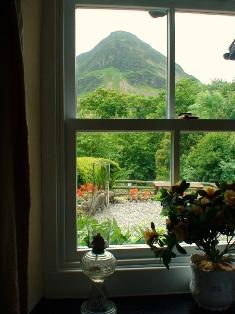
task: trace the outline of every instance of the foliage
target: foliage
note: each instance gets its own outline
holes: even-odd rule
[[[78,111],[77,115],[81,118],[100,118],[105,119],[126,118],[143,119],[147,118],[153,114],[155,118],[162,118],[155,112],[161,99],[159,96],[146,96],[130,94],[124,93],[109,89],[98,88],[94,91],[78,99]]]
[[[169,133],[145,133],[137,132],[133,133],[115,133],[77,134],[77,157],[88,156],[110,159],[118,163],[121,169],[119,173],[119,179],[168,180],[169,176],[170,150],[169,151],[170,142]],[[213,133],[193,132],[181,134],[181,156],[180,164],[182,177],[194,181],[205,181],[217,179],[226,180],[230,178],[233,173],[235,152],[234,133]],[[81,98],[79,110],[82,118],[96,117],[111,118],[164,118],[166,114],[166,89],[160,89],[155,97],[145,97],[140,95],[126,94],[110,90],[99,89]],[[207,85],[203,84],[192,78],[186,78],[176,82],[176,113],[183,111],[190,111],[200,117],[235,119],[235,82],[230,83],[217,80]]]
[[[175,102],[176,113],[177,117],[179,113],[186,112],[190,112],[190,106],[195,103],[195,101],[199,92],[201,92],[203,88],[203,84],[194,78],[186,78],[181,80],[176,83]],[[195,114],[195,113],[192,109],[191,113]]]
[[[80,99],[78,108],[79,110],[79,117],[86,118],[101,118],[105,119],[110,118],[123,118],[127,117],[127,106],[128,108],[127,98],[125,94],[121,94],[116,92],[112,90],[108,90],[100,88],[90,93]]]
[[[156,165],[156,179],[159,180],[163,180],[168,181],[170,177],[170,142],[171,140],[170,133],[165,133],[159,145],[155,155]]]
[[[163,235],[159,235],[156,230],[153,222],[151,225],[151,230],[146,230],[144,234],[147,243],[155,253],[156,257],[160,257],[167,268],[169,268],[169,264],[172,258],[176,256],[174,250],[175,247],[180,253],[185,254],[185,249],[180,245],[183,241],[188,244],[195,244],[199,250],[203,251],[206,255],[208,260],[213,263],[220,263],[224,260],[224,256],[234,251],[235,249],[234,233],[235,229],[235,181],[231,183],[217,182],[215,186],[208,186],[195,192],[189,190],[190,184],[183,180],[167,190],[163,188],[161,201],[162,207],[162,214],[167,217],[166,223],[167,233]],[[227,244],[224,249],[219,249],[218,245],[220,235],[226,236]]]
[[[157,145],[158,146],[159,142],[162,137],[162,133],[132,133],[126,134],[125,133],[120,135],[119,142],[122,149],[121,149],[118,161],[121,167],[122,168],[128,170],[129,176],[127,179],[151,180],[155,179],[155,163],[154,158]]]
[[[111,160],[105,158],[85,157],[78,157],[77,160],[77,184],[78,188],[81,184],[89,183],[93,182],[93,167],[94,163],[109,163],[110,165],[110,185],[112,186],[113,183],[120,169],[119,165],[115,162]]]
[[[195,103],[190,106],[189,110],[199,117],[203,119],[225,119],[227,118],[225,108],[226,108],[225,104],[225,100],[222,94],[218,91],[213,91],[211,92],[207,90],[206,91],[200,92],[197,96]]]
[[[190,150],[185,152],[187,154],[187,158],[184,159],[184,164],[182,168],[182,174],[187,180],[194,181],[199,181],[203,182],[219,180],[230,180],[231,178],[232,171],[228,171],[228,168],[225,173],[226,165],[234,160],[235,152],[235,138],[233,133],[208,133],[201,137],[200,140]]]
[[[116,219],[108,219],[102,222],[98,222],[98,220],[90,216],[85,215],[81,215],[77,217],[77,230],[78,242],[79,246],[84,246],[89,244],[91,239],[91,234],[100,233],[104,238],[104,239],[108,241],[110,245],[134,244],[138,244],[143,243],[143,231],[140,227],[136,227],[133,231],[128,230],[124,233],[118,225]]]
[[[160,143],[163,133],[146,133],[136,132],[132,133],[91,134],[82,134],[77,137],[77,156],[87,156],[100,157],[104,156],[118,163],[121,169],[117,174],[119,179],[130,179],[151,180],[155,179],[155,160],[154,158],[156,149]]]

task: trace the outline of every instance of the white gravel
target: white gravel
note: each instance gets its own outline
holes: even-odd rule
[[[94,216],[100,223],[108,218],[114,218],[117,222],[120,227],[123,231],[127,230],[128,228],[131,229],[136,226],[140,226],[144,228],[150,227],[151,221],[155,223],[156,227],[161,227],[159,226],[165,227],[165,217],[160,217],[161,207],[160,202],[154,201],[138,202],[132,201],[134,202],[128,202],[123,203],[111,204],[109,209],[105,209],[101,212],[96,213]]]

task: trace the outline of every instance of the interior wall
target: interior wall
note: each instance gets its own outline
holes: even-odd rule
[[[41,167],[40,122],[40,27],[41,5],[41,0],[22,0],[23,26],[24,31],[23,33],[24,41],[23,53],[25,74],[26,104],[29,136],[30,179],[31,198],[29,252],[29,309],[31,310],[43,295],[42,257],[42,232],[41,223],[42,219],[41,208]]]

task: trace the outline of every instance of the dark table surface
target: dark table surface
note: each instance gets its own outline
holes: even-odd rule
[[[229,310],[221,312],[210,312],[199,308],[193,299],[190,294],[179,294],[177,295],[167,295],[147,296],[129,297],[115,298],[111,298],[115,303],[117,307],[117,313],[120,314],[188,314],[197,314],[220,313],[235,314],[235,304]],[[80,299],[42,299],[39,303],[31,313],[32,314],[44,314],[48,313],[55,314],[79,314],[81,305],[84,300]]]

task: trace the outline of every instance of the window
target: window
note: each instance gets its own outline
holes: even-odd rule
[[[193,35],[193,28],[197,23],[191,18],[193,14],[206,20],[214,16],[208,13],[218,14],[222,21],[221,13],[227,14],[235,12],[235,3],[228,1],[225,8],[219,5],[210,8],[209,2],[201,4],[196,2],[187,7],[183,7],[183,1],[174,1],[175,7],[166,8],[166,1],[159,1],[159,8],[153,8],[146,0],[146,6],[126,4],[123,8],[114,3],[102,5],[102,9],[117,9],[115,15],[123,9],[130,14],[145,13],[154,24],[163,23],[163,30],[160,34],[167,57],[167,70],[162,85],[163,90],[154,97],[161,97],[162,110],[156,113],[143,96],[140,108],[132,106],[128,116],[125,111],[132,100],[130,96],[119,113],[114,111],[112,118],[100,114],[82,104],[81,99],[76,109],[75,92],[81,93],[80,87],[96,84],[100,74],[88,81],[90,73],[85,73],[83,77],[79,76],[79,69],[75,69],[76,33],[76,10],[101,10],[98,3],[66,1],[53,1],[44,4],[43,43],[42,83],[43,123],[43,189],[45,273],[47,296],[66,297],[87,295],[89,284],[79,271],[79,261],[85,249],[77,248],[76,207],[76,158],[82,151],[76,151],[76,142],[84,138],[100,137],[103,133],[107,138],[121,133],[130,136],[134,133],[152,135],[164,134],[166,144],[164,148],[169,159],[169,168],[163,169],[163,176],[167,175],[172,182],[177,181],[182,173],[190,180],[198,179],[192,174],[185,172],[187,162],[186,157],[188,149],[199,142],[203,136],[226,137],[224,132],[229,132],[229,137],[234,144],[234,117],[229,115],[234,109],[234,83],[224,84],[220,80],[202,85],[195,79],[181,81],[182,69],[174,63],[180,63],[183,45],[187,54],[192,54],[191,47],[184,43],[178,44],[179,37],[186,27],[180,28],[180,21],[190,16],[190,21],[184,21],[184,25],[189,26]],[[111,248],[118,261],[118,269],[108,283],[110,294],[115,295],[182,292],[188,291],[189,268],[186,257],[178,256],[169,273],[153,256],[145,245],[129,246],[115,246]],[[213,95],[212,110],[208,113],[205,109],[199,119],[177,119],[178,114],[183,112],[189,106],[181,100],[184,91],[188,92],[188,100],[193,114],[201,113],[197,104],[206,104],[212,102],[209,96]],[[218,104],[224,102],[230,106],[218,116],[214,115],[213,106]],[[227,23],[223,39],[227,36],[223,54],[233,38]],[[132,72],[128,72],[129,81],[136,83],[131,86],[139,85]],[[195,43],[194,49],[197,53],[201,49],[200,36],[197,43],[194,33]],[[221,160],[222,171],[229,171],[227,164],[228,160]],[[141,111],[145,102],[150,110],[147,115]],[[113,72],[107,70],[105,74],[107,80]],[[232,74],[233,61],[223,61],[229,63]],[[96,30],[93,23],[90,23],[93,34]],[[133,278],[141,284],[132,285]],[[191,101],[194,94],[198,101]],[[232,23],[234,16],[228,16]],[[155,284],[161,281],[161,287]],[[115,72],[115,77],[122,74]],[[143,287],[143,280],[148,284]],[[198,67],[203,63],[201,58]],[[217,46],[213,46],[213,53]],[[190,156],[193,160],[193,151]],[[204,132],[210,132],[206,136]],[[83,32],[82,27],[79,32]]]

